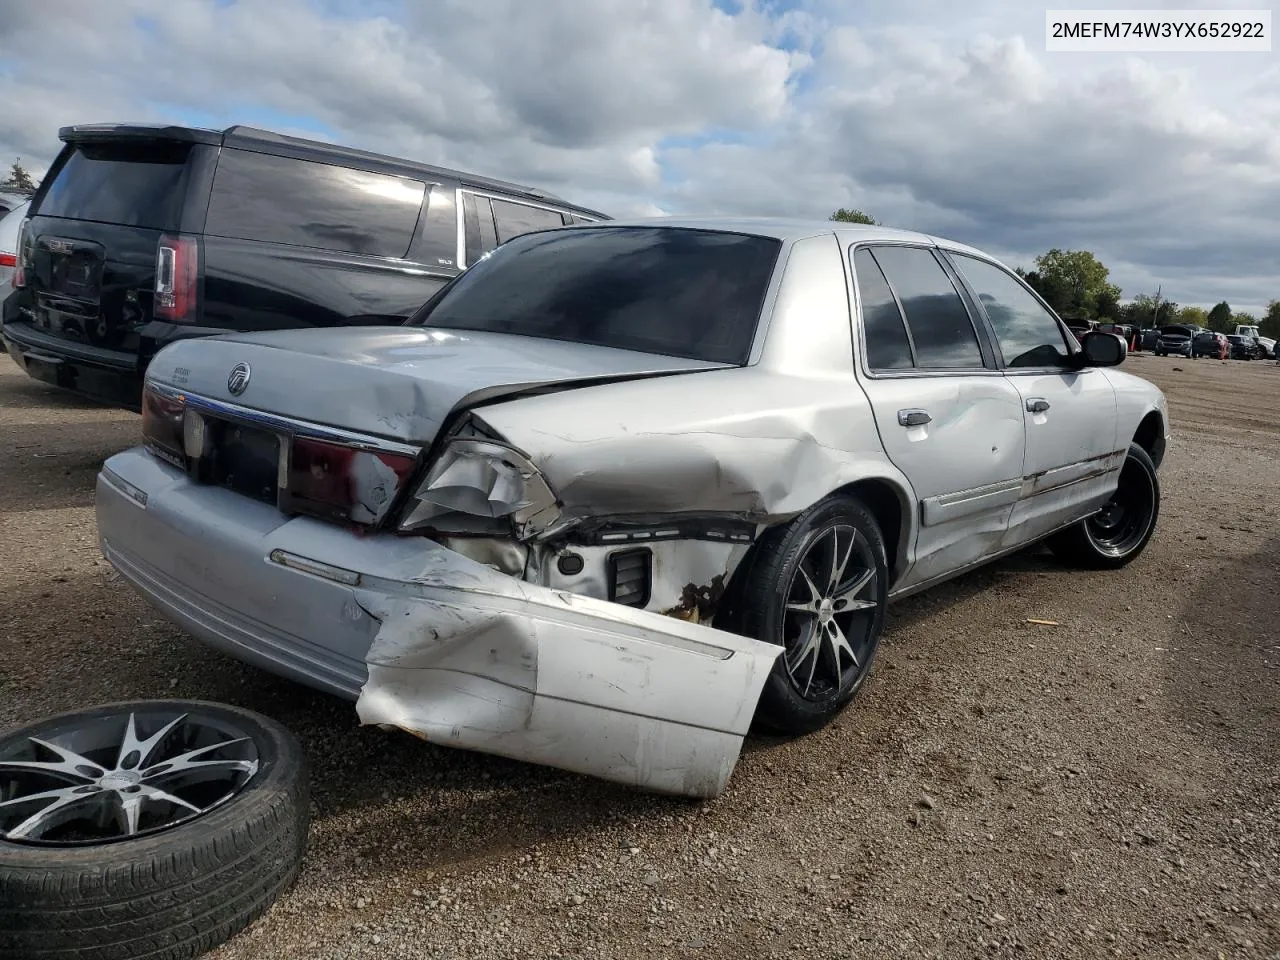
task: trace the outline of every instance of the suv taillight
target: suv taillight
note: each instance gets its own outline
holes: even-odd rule
[[[20,222],[14,255],[14,271],[11,278],[11,283],[14,288],[19,288],[25,286],[25,270],[26,262],[25,249],[29,218],[25,218]]]
[[[199,268],[199,247],[196,238],[186,236],[164,235],[159,242],[156,262],[154,315],[159,319],[180,323],[192,323],[196,322]]]

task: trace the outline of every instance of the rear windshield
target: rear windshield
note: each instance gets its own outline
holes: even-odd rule
[[[722,232],[658,227],[589,227],[530,234],[514,239],[466,271],[440,298],[426,305],[410,322],[424,326],[496,332],[599,345],[713,362],[743,364],[747,361],[764,298],[781,244],[775,239]]]
[[[168,231],[177,231],[184,197],[186,163],[191,144],[168,142],[149,142],[136,144],[79,145],[73,148],[54,178],[37,211],[38,215],[100,222]]]

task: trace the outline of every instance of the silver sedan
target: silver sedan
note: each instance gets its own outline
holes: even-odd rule
[[[1114,369],[1126,356],[1121,338],[1100,332],[1077,339],[1014,273],[974,248],[907,231],[806,222],[665,219],[573,227],[530,234],[507,243],[448,285],[404,326],[236,334],[171,344],[151,362],[144,399],[144,445],[108,459],[98,479],[97,513],[103,552],[127,580],[196,637],[239,658],[355,701],[362,722],[403,729],[437,742],[544,763],[661,791],[711,797],[723,791],[751,722],[792,734],[820,728],[850,702],[872,665],[890,601],[1042,540],[1069,564],[1116,568],[1136,558],[1152,534],[1160,505],[1157,471],[1169,432],[1165,398],[1152,384]]]

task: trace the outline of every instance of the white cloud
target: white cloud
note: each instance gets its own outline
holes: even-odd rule
[[[283,129],[318,125],[338,141],[531,182],[618,214],[661,211],[825,215],[838,206],[857,206],[888,222],[961,238],[1022,263],[1049,246],[1093,248],[1130,294],[1162,284],[1167,295],[1184,302],[1229,301],[1254,308],[1280,293],[1274,254],[1278,234],[1270,215],[1280,199],[1280,71],[1263,55],[1130,57],[1044,53],[1042,9],[1011,1],[873,0],[742,1],[731,15],[703,0],[447,0],[404,4],[406,21],[393,20],[398,4],[326,3],[302,0],[48,0],[14,6],[0,21],[0,160],[19,153],[35,169],[52,159],[58,125],[84,121],[193,118],[216,126],[247,120]],[[1191,7],[1233,4],[1198,0]]]

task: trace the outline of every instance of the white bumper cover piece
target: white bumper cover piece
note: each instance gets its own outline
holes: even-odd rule
[[[680,620],[519,581],[421,537],[360,536],[319,520],[285,517],[273,508],[224,490],[198,485],[139,448],[110,458],[98,480],[97,513],[103,552],[120,573],[154,604],[200,639],[234,656],[330,692],[354,698],[361,723],[400,728],[436,743],[493,753],[663,792],[710,798],[721,793],[734,769],[764,683],[781,648]]]

